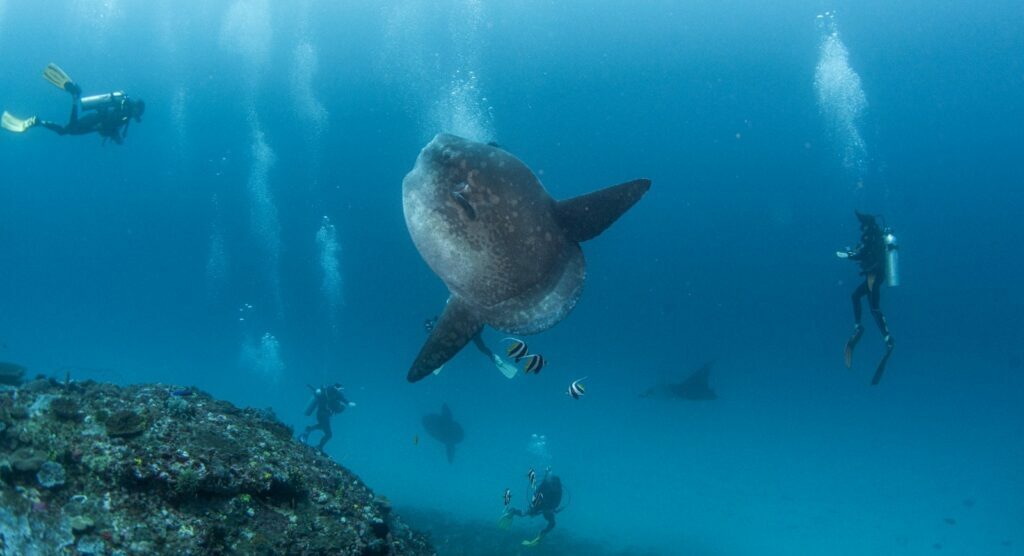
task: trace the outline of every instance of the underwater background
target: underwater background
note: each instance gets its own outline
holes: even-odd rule
[[[1021,290],[1024,192],[1024,7],[1018,2],[540,2],[422,1],[364,2],[0,0],[0,108],[63,122],[70,99],[39,77],[47,62],[59,63],[90,94],[120,89],[147,102],[147,113],[121,146],[36,130],[0,136],[0,357],[26,365],[32,373],[127,383],[157,381],[198,387],[243,406],[271,407],[284,422],[301,428],[310,385],[341,381],[355,406],[336,418],[328,453],[400,508],[432,509],[466,521],[496,521],[507,487],[517,508],[528,502],[527,470],[551,468],[567,488],[567,503],[554,532],[622,551],[671,554],[1024,554],[1024,294]],[[654,182],[647,196],[604,234],[583,246],[589,269],[583,297],[565,322],[527,341],[549,361],[542,373],[507,380],[470,347],[435,375],[410,386],[404,376],[426,336],[422,323],[442,310],[448,292],[417,254],[402,219],[401,182],[422,147],[439,131],[498,143],[525,162],[558,200],[643,176]],[[897,344],[881,385],[868,386],[883,345],[869,313],[852,371],[843,367],[842,347],[853,326],[849,296],[860,280],[855,266],[833,255],[859,238],[854,209],[882,215],[900,239],[902,286],[882,290],[882,306]],[[638,395],[655,384],[680,380],[709,360],[716,401],[651,400]],[[420,423],[446,403],[466,431],[452,464]],[[530,539],[544,523],[522,519],[508,535]],[[578,401],[565,395],[569,383],[586,376],[587,394]],[[486,329],[483,337],[496,351],[507,334]]]

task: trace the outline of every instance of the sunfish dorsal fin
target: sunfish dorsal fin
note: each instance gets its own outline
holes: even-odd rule
[[[463,348],[482,328],[483,324],[479,317],[457,297],[453,296],[438,320],[426,342],[421,349],[408,373],[407,378],[409,382],[415,382],[431,374],[434,370],[439,368]]]
[[[557,202],[556,209],[557,219],[569,239],[576,242],[588,241],[600,234],[638,201],[649,190],[651,182],[647,179],[638,179],[576,197]]]

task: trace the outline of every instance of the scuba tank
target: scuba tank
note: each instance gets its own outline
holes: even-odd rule
[[[886,274],[886,285],[893,287],[900,285],[898,262],[898,252],[899,248],[896,237],[890,227],[886,227],[883,233],[883,240],[885,248]]]
[[[120,109],[128,102],[128,96],[122,91],[116,91],[109,93],[89,96],[81,98],[80,102],[83,111],[92,110],[99,110],[111,108]]]

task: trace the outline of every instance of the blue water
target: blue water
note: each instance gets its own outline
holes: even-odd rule
[[[1024,296],[1021,292],[1024,190],[1024,10],[1019,2],[706,2],[576,3],[502,2],[0,1],[0,105],[18,116],[66,119],[69,98],[39,77],[46,63],[58,62],[91,94],[120,88],[147,101],[147,113],[119,148],[88,137],[58,137],[43,129],[0,136],[0,347],[0,359],[20,362],[35,372],[111,381],[192,384],[239,404],[272,407],[288,424],[303,426],[308,384],[341,381],[355,406],[337,418],[328,453],[398,505],[433,507],[474,521],[496,519],[505,487],[524,505],[527,468],[551,465],[571,494],[556,531],[664,554],[1024,554],[1024,351]],[[565,322],[528,340],[550,360],[541,375],[506,380],[470,347],[435,376],[410,386],[404,375],[425,337],[422,321],[442,310],[447,290],[421,260],[405,229],[400,184],[424,144],[441,131],[499,142],[531,167],[557,199],[642,176],[654,180],[650,194],[603,235],[584,245],[589,275],[582,300]],[[855,266],[832,255],[858,238],[854,209],[883,214],[900,237],[903,285],[882,291],[882,303],[898,345],[880,386],[867,385],[883,346],[869,315],[853,370],[842,367],[842,345],[852,326],[848,296],[859,280]],[[716,402],[651,401],[637,395],[662,380],[677,380],[711,359]],[[467,432],[452,465],[419,423],[446,401]],[[579,402],[564,395],[570,381],[587,375],[587,390]],[[532,434],[546,435],[547,454],[529,450]],[[488,330],[484,337],[497,349],[504,334]]]

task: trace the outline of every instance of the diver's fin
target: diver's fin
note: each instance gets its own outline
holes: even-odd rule
[[[506,510],[499,519],[497,523],[498,527],[503,530],[506,530],[510,528],[513,522],[514,515],[510,512]]]
[[[58,88],[65,91],[72,92],[72,90],[67,87],[70,82],[74,86],[72,79],[58,66],[54,63],[49,63],[43,71],[43,77],[52,84]]]
[[[407,378],[409,382],[416,382],[431,374],[435,370],[442,366],[464,347],[483,327],[483,323],[469,307],[456,296],[452,296],[444,311],[439,318],[426,342],[421,349],[408,373]]]
[[[516,375],[518,371],[518,367],[509,363],[500,356],[494,353],[493,357],[493,361],[498,370],[508,379],[513,379]]]
[[[871,382],[871,386],[878,385],[884,372],[888,360],[892,353],[895,344],[891,341],[891,336],[887,336],[887,348],[877,367]]]
[[[33,116],[23,119],[19,119],[8,112],[4,111],[0,120],[0,125],[6,130],[16,133],[21,133],[34,126],[37,124],[37,118]]]
[[[523,540],[521,544],[525,547],[534,547],[538,545],[542,539],[542,535],[538,535],[537,537],[531,540]]]
[[[649,190],[651,182],[647,179],[639,179],[596,191],[580,196],[558,202],[556,206],[556,217],[570,240],[578,242],[586,241],[599,235],[638,201]]]
[[[862,325],[857,324],[852,335],[851,335],[846,344],[844,350],[844,363],[847,368],[851,368],[852,362],[853,352],[863,333],[864,329]]]

